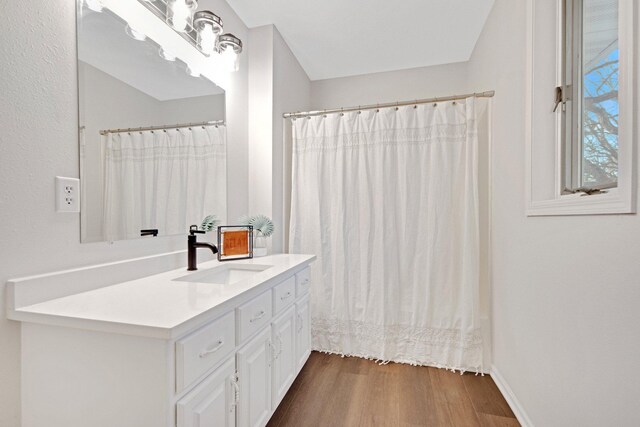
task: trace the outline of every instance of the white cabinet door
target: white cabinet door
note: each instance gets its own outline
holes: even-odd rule
[[[275,353],[274,356],[272,374],[272,390],[273,410],[275,410],[287,392],[294,380],[296,375],[296,360],[295,337],[296,333],[295,324],[295,308],[293,305],[281,316],[276,319],[272,324],[272,340]]]
[[[238,383],[240,392],[238,412],[238,426],[243,427],[260,427],[265,426],[271,416],[271,364],[272,360],[271,327],[266,327],[252,340],[237,352]]]
[[[177,427],[232,427],[236,425],[235,402],[235,358],[233,356],[199,385],[177,403],[178,418]]]
[[[308,296],[296,303],[296,374],[300,371],[306,362],[311,352],[311,332],[310,323],[311,319],[310,314],[310,300]]]

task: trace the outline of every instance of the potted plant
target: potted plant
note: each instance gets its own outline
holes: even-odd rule
[[[266,238],[270,237],[274,230],[274,224],[270,218],[262,214],[251,216],[245,216],[240,219],[240,224],[245,225],[249,225],[253,227],[254,234],[253,257],[258,257],[267,255],[267,243]]]
[[[206,216],[203,220],[201,224],[201,230],[208,232],[212,231],[217,229],[221,222],[215,214],[211,214]],[[213,241],[218,240],[216,239],[218,238],[214,237]]]

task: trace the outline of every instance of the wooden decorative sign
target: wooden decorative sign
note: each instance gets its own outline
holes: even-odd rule
[[[253,226],[218,226],[218,261],[253,258]]]

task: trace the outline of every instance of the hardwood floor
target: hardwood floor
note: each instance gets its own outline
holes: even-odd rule
[[[356,358],[345,358],[313,352],[305,366],[270,421],[267,427],[343,426],[347,427],[392,426],[446,426],[515,427],[520,425],[490,376],[462,375],[435,368],[397,364],[379,365],[372,361]]]

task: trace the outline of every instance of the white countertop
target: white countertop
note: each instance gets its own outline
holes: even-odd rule
[[[216,260],[200,263],[197,272],[222,265],[247,264],[270,265],[271,267],[244,280],[228,285],[183,282],[173,280],[189,274],[184,268],[83,292],[17,308],[11,311],[9,317],[15,320],[55,325],[156,338],[171,339],[226,312],[239,302],[252,298],[277,281],[303,268],[316,258],[312,255],[281,254],[244,260],[220,262]]]

